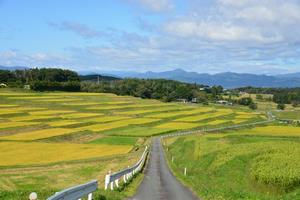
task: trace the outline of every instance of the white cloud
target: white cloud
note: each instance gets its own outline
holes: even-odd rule
[[[105,33],[94,29],[84,24],[76,22],[65,21],[61,23],[55,23],[53,22],[47,23],[51,26],[56,28],[60,30],[66,31],[70,31],[83,37],[88,39],[90,38],[94,38],[101,37],[105,35]]]
[[[232,25],[234,24],[218,23],[202,21],[186,21],[182,21],[178,21],[172,22],[166,25],[165,29],[168,33],[179,36],[184,37],[197,37],[210,40],[221,41],[244,41],[267,42],[277,42],[281,40],[281,37],[276,35],[270,36],[264,36],[259,30],[255,29],[248,29],[247,27]]]
[[[0,60],[2,64],[7,65],[19,65],[31,67],[42,66],[46,67],[49,66],[49,67],[54,66],[64,66],[71,65],[72,63],[71,59],[67,56],[62,54],[54,53],[44,53],[40,52],[29,54],[24,53],[18,50],[9,50],[5,51],[0,51]]]
[[[213,14],[204,17],[201,13],[195,13],[195,11],[187,15],[181,16],[176,19],[172,19],[164,25],[164,29],[167,33],[183,37],[196,37],[200,39],[206,39],[218,41],[241,42],[241,46],[245,42],[267,43],[284,42],[299,42],[300,38],[295,36],[300,34],[300,1],[272,0],[217,0]]]
[[[174,8],[174,4],[173,4],[172,0],[126,0],[126,1],[137,4],[141,6],[145,9],[155,12],[161,12],[168,11]]]

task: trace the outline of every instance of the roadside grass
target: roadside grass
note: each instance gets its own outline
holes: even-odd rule
[[[127,186],[121,191],[117,190],[113,191],[104,191],[104,182],[105,176],[109,170],[117,171],[127,167],[128,165],[132,165],[137,161],[141,154],[143,149],[141,150],[119,156],[107,157],[97,159],[77,161],[75,162],[66,162],[48,165],[38,166],[30,166],[0,169],[0,199],[28,199],[29,194],[34,191],[37,192],[39,199],[45,199],[52,195],[56,192],[66,188],[70,187],[90,181],[94,179],[98,180],[99,189],[95,194],[94,199],[121,200],[134,194],[139,184],[142,180],[143,176],[139,175],[133,180],[131,184]]]
[[[298,129],[298,127],[290,127],[285,126],[271,127],[266,126],[254,128],[256,134],[252,136],[243,134],[249,130],[227,131],[223,133],[202,135],[194,135],[183,137],[172,138],[164,140],[168,148],[166,152],[169,164],[172,170],[178,178],[195,191],[201,198],[210,200],[221,199],[246,199],[269,200],[279,200],[284,199],[289,200],[300,199],[300,139],[298,134],[288,134],[291,130]],[[273,136],[276,130],[275,136],[278,136],[276,127],[280,130],[285,130],[286,135],[298,136],[299,140],[294,137],[284,137],[284,139]],[[186,166],[187,170],[187,175],[183,176],[183,171]],[[175,162],[170,162],[173,156]]]

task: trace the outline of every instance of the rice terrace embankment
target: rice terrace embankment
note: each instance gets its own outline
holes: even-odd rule
[[[268,117],[264,111],[254,112],[247,108],[212,104],[208,105],[176,103],[165,103],[155,100],[148,100],[127,96],[118,96],[113,94],[95,93],[49,92],[27,92],[22,90],[0,89],[0,199],[27,199],[31,192],[37,192],[39,199],[46,199],[56,192],[97,179],[98,188],[94,194],[93,199],[197,199],[196,195],[204,199],[297,199],[299,195],[299,143],[300,127],[281,125],[274,121],[264,124],[259,123],[267,121]],[[118,183],[114,183],[114,190],[104,189],[106,175],[110,172],[117,172],[139,163],[145,152],[145,147],[152,144],[152,136],[163,136],[170,135],[175,136],[163,138],[163,148],[160,144],[158,137],[153,141],[143,175],[134,174],[135,179],[125,182],[118,176]],[[220,127],[235,127],[236,129],[221,130]],[[173,133],[189,133],[190,135],[177,136]],[[203,130],[211,130],[208,135]],[[91,186],[95,187],[93,181]]]

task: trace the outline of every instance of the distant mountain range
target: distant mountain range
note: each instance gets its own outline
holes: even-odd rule
[[[157,79],[161,78],[181,81],[183,82],[204,84],[205,85],[221,85],[226,88],[233,88],[250,86],[257,87],[300,87],[300,73],[288,74],[278,75],[274,76],[266,75],[262,75],[243,73],[235,73],[229,72],[214,74],[201,73],[193,72],[188,72],[181,69],[176,69],[176,70],[161,72],[151,72],[151,71],[143,73],[127,72],[109,72],[109,74],[124,78],[126,77],[145,78]]]
[[[176,70],[161,72],[153,72],[149,71],[144,73],[131,72],[125,71],[114,71],[110,72],[92,71],[81,71],[77,73],[84,75],[93,75],[95,76],[87,76],[81,79],[93,79],[94,81],[98,78],[94,74],[100,74],[103,76],[108,76],[108,79],[130,78],[160,79],[159,78],[174,80],[191,83],[195,83],[213,86],[214,85],[221,85],[225,88],[233,88],[250,86],[257,87],[300,87],[300,72],[296,73],[283,74],[277,75],[261,75],[245,73],[237,73],[229,72],[214,74],[192,72],[188,72],[184,70],[180,69],[174,69]],[[18,66],[10,67],[0,66],[0,70],[28,69],[28,67]]]

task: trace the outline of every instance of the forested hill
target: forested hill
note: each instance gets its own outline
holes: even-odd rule
[[[101,81],[106,81],[121,80],[121,78],[111,76],[107,76],[94,74],[95,75],[80,75],[79,77],[81,81],[90,81],[94,82]]]

